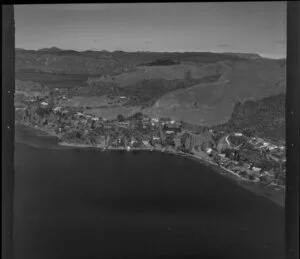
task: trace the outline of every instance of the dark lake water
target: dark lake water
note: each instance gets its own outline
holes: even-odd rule
[[[55,148],[55,140],[36,136],[17,129],[15,151],[15,178],[14,251],[16,259],[34,259],[127,258],[218,258],[229,259],[284,258],[284,209],[272,202],[245,189],[198,162],[185,158],[153,152],[130,153],[126,152],[101,152],[89,149],[75,149]]]

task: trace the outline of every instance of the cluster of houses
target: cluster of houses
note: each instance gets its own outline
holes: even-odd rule
[[[264,170],[260,167],[254,166],[254,164],[250,162],[244,162],[233,160],[233,158],[225,155],[225,153],[218,153],[217,155],[218,159],[216,159],[218,164],[222,167],[232,172],[241,176],[241,177],[250,179],[253,181],[257,181],[272,182],[275,178],[275,172],[273,169],[269,171]],[[277,162],[285,162],[285,146],[278,146],[269,142],[268,142],[261,138],[252,137],[248,139],[248,143],[250,144],[257,150],[266,151],[266,158],[275,160]],[[237,137],[244,137],[243,133],[233,133],[232,136]],[[234,152],[239,148],[231,150]],[[283,173],[285,173],[285,169],[283,169]],[[228,138],[225,139],[228,141]]]
[[[249,163],[245,162],[241,164],[237,161],[233,160],[228,157],[224,156],[226,155],[222,153],[218,155],[219,159],[218,162],[219,166],[220,166],[228,171],[240,176],[240,177],[249,179],[250,180],[255,182],[262,181],[266,182],[270,182],[274,180],[275,176],[274,172],[263,171],[261,168],[257,167],[254,166],[253,163]]]
[[[129,150],[136,147],[154,148],[161,148],[163,140],[167,138],[174,139],[178,137],[178,133],[183,132],[181,129],[182,124],[174,120],[166,118],[152,118],[145,115],[142,115],[139,119],[144,129],[150,129],[149,131],[145,131],[144,137],[138,141],[134,134],[128,138],[120,137],[115,137],[109,142],[116,147],[123,147]],[[247,177],[254,181],[258,181],[263,177],[270,179],[274,178],[274,173],[265,171],[260,168],[255,166],[251,163],[242,163],[235,160],[221,152],[217,152],[215,149],[208,145],[203,150],[209,156],[217,157],[216,161],[221,166],[243,177]],[[126,129],[133,129],[136,124],[129,118],[121,120],[110,120],[85,113],[81,111],[75,111],[59,106],[51,107],[54,114],[64,114],[71,113],[73,119],[75,118],[83,125],[91,124],[91,122],[95,122],[97,125],[102,123],[103,129],[108,130],[116,127]],[[252,145],[256,149],[266,153],[268,158],[278,162],[285,161],[285,147],[283,146],[273,144],[261,138],[252,137],[254,138],[247,138],[248,143]],[[209,139],[209,137],[204,134],[194,134],[190,133],[191,137],[191,141],[190,145],[193,147],[201,145],[205,139]],[[50,107],[49,103],[47,99],[43,99],[38,101],[41,107]],[[230,135],[236,138],[246,138],[242,133],[237,132]],[[211,135],[214,131],[210,130],[207,134]],[[61,98],[66,99],[66,95],[62,95]],[[237,150],[240,145],[237,145],[236,151]],[[229,141],[227,136],[226,141]]]
[[[286,152],[285,154],[286,149],[285,146],[281,145],[276,145],[269,142],[261,138],[256,138],[254,137],[250,139],[249,142],[251,144],[258,149],[262,151],[267,152],[267,157],[277,162],[285,162],[286,160]]]

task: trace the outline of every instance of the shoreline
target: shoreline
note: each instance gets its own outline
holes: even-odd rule
[[[173,150],[153,148],[146,147],[140,148],[132,148],[128,149],[124,147],[112,147],[94,146],[87,144],[73,143],[69,143],[64,141],[58,141],[57,145],[66,147],[75,148],[84,148],[95,149],[102,152],[107,151],[124,151],[128,152],[141,151],[146,151],[150,152],[154,151],[162,153],[171,154],[179,156],[186,157],[190,158],[190,159],[209,167],[216,172],[221,175],[233,181],[243,187],[256,194],[264,197],[270,200],[280,206],[285,207],[284,201],[285,195],[285,189],[276,190],[276,185],[265,184],[251,181],[242,177],[236,173],[222,166],[220,166],[216,163],[197,156],[193,154],[187,154],[183,152]],[[42,131],[50,136],[58,138],[60,140],[60,136],[52,132],[49,132],[44,129],[40,127],[34,127],[30,125],[22,124],[18,125],[24,126],[31,129]]]
[[[216,163],[212,161],[206,160],[198,156],[181,152],[151,148],[132,148],[128,150],[124,147],[116,147],[118,148],[110,147],[106,148],[88,145],[86,144],[79,144],[73,143],[75,144],[64,142],[60,142],[59,145],[77,148],[94,148],[100,151],[125,151],[129,152],[140,151],[154,151],[162,153],[171,154],[189,158],[202,164],[209,167],[221,175],[233,181],[238,184],[242,187],[247,189],[253,193],[264,197],[282,207],[285,207],[284,200],[284,193],[285,191],[281,189],[280,191],[276,190],[270,188],[271,186],[275,188],[276,186],[269,185],[257,182],[251,181],[242,177],[236,173],[222,166],[220,166]]]

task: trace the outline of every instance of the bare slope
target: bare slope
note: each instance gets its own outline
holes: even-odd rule
[[[228,70],[220,82],[216,83],[200,84],[188,89],[182,89],[167,94],[160,99],[156,103],[152,108],[145,111],[150,114],[155,114],[160,117],[167,116],[179,120],[183,120],[192,123],[203,125],[214,125],[226,122],[230,117],[236,101],[245,101],[250,99],[255,100],[280,93],[285,92],[285,69],[280,66],[276,61],[260,59],[259,60],[243,61],[237,63],[233,65],[232,70]]]

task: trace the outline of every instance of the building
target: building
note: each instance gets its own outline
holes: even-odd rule
[[[166,134],[174,134],[176,132],[169,130],[168,131],[167,129]]]
[[[234,133],[234,136],[243,136],[243,134],[241,133]]]
[[[207,154],[210,155],[212,154],[212,148],[207,148],[206,151]]]
[[[52,110],[55,112],[57,112],[61,111],[62,107],[56,107]]]
[[[132,145],[138,142],[137,141],[134,137],[133,137],[132,136],[130,144]]]
[[[260,172],[261,170],[261,168],[255,167],[253,165],[252,170],[255,172]]]
[[[41,102],[41,105],[44,106],[48,106],[48,103],[46,102]]]
[[[118,126],[124,128],[128,127],[130,123],[128,122],[130,121],[122,121],[124,122],[120,122],[119,121]]]
[[[142,143],[146,146],[150,145],[149,144],[149,141],[147,140],[142,140]]]
[[[85,116],[84,115],[84,114],[80,112],[78,112],[75,114],[79,117]]]

